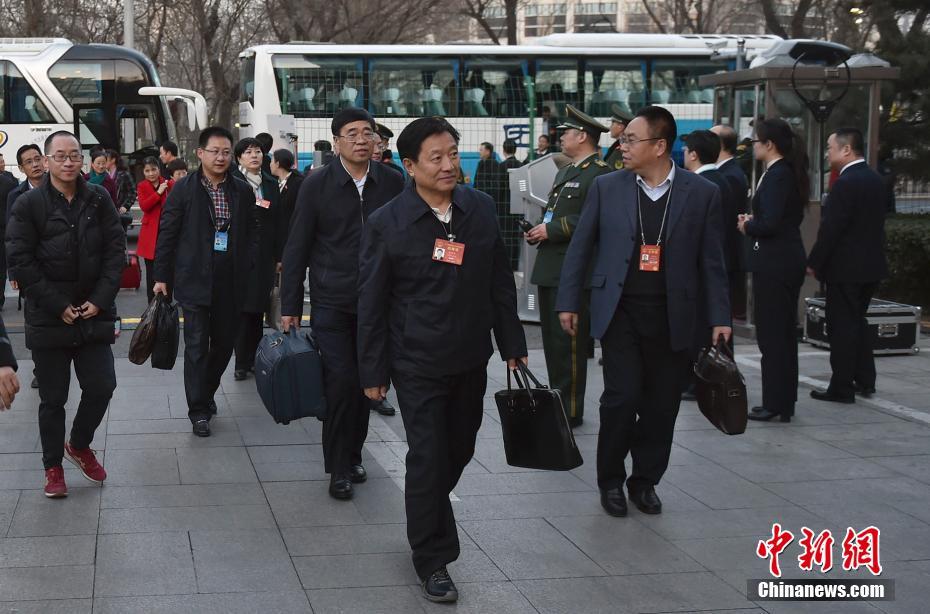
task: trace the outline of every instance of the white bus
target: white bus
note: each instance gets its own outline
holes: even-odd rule
[[[140,52],[114,45],[74,44],[65,39],[0,39],[0,148],[9,170],[19,175],[14,154],[20,146],[31,143],[42,145],[47,136],[56,130],[68,130],[77,134],[85,151],[98,145],[118,150],[129,163],[137,163],[146,156],[157,155],[157,146],[167,140],[175,140],[175,127],[168,101],[181,101],[187,110],[186,125],[192,129],[206,124],[206,102],[200,94],[187,90],[161,87],[154,64]]]
[[[311,161],[314,140],[331,139],[330,120],[337,109],[352,106],[365,108],[397,134],[414,116],[443,115],[462,133],[463,172],[468,176],[476,163],[479,143],[488,141],[499,151],[505,138],[515,139],[521,159],[536,145],[529,139],[544,130],[544,106],[556,120],[569,102],[605,122],[614,103],[629,111],[653,103],[665,105],[677,116],[681,133],[711,125],[713,90],[698,88],[698,76],[734,68],[738,39],[745,40],[747,61],[781,39],[775,36],[614,34],[558,34],[545,37],[532,46],[466,45],[367,45],[289,44],[252,46],[240,53],[241,77],[239,120],[240,137],[268,131],[275,139],[275,146],[296,149],[301,170]],[[529,111],[537,118],[530,131]]]

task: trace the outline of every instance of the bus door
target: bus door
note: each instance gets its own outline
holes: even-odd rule
[[[73,104],[73,130],[80,142],[85,158],[86,168],[90,165],[89,152],[97,146],[119,150],[119,140],[116,131],[116,114],[114,104]]]

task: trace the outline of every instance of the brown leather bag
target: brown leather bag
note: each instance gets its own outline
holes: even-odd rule
[[[732,435],[744,433],[748,418],[748,401],[744,379],[733,358],[732,351],[721,336],[715,346],[704,348],[694,368],[696,379],[696,394],[699,408],[709,422],[725,434]]]

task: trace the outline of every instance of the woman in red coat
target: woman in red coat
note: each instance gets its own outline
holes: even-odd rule
[[[137,255],[144,259],[146,272],[146,289],[149,302],[153,301],[154,269],[155,249],[161,213],[169,192],[175,183],[171,180],[167,180],[162,177],[160,167],[157,159],[153,157],[145,158],[143,172],[145,179],[138,184],[137,191],[139,204],[143,214],[137,246]]]

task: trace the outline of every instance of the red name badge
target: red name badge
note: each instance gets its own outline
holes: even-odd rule
[[[266,209],[270,208],[270,204],[271,204],[269,200],[261,199],[256,199],[256,205],[261,208]]]
[[[463,260],[465,245],[462,243],[453,242],[437,238],[435,242],[432,254],[432,260],[460,266]]]
[[[640,260],[639,267],[640,271],[649,272],[658,272],[660,268],[661,246],[657,245],[642,245],[640,252]]]

